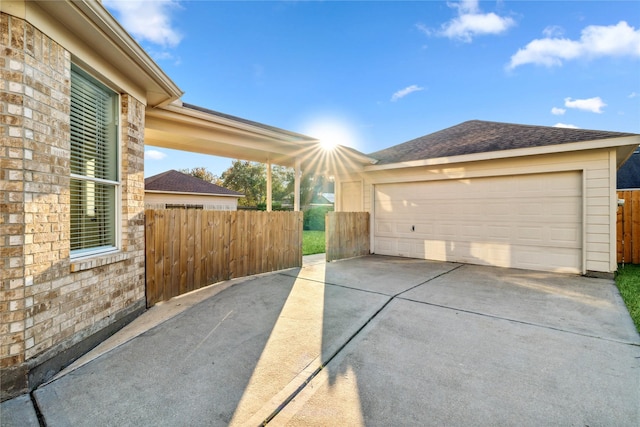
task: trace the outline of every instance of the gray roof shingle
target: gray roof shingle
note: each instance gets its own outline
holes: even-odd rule
[[[640,147],[630,157],[617,171],[617,189],[636,189],[640,188]]]
[[[378,160],[378,164],[383,164],[463,155],[515,149],[553,145],[636,135],[630,133],[551,127],[513,124],[473,120],[391,147],[367,155]]]
[[[171,170],[149,177],[145,179],[145,190],[154,191],[190,193],[200,193],[209,195],[244,196],[240,193],[203,180],[199,178],[173,170]]]

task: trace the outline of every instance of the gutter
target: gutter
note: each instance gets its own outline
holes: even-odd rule
[[[159,104],[152,106],[155,107],[167,104],[181,97],[184,93],[169,77],[137,42],[130,35],[99,1],[77,0],[71,3],[84,12],[87,16],[91,20],[110,36],[125,53],[152,78],[154,82],[164,90],[167,94],[166,100]]]
[[[83,0],[69,1],[71,0],[57,1],[36,0],[32,1],[49,15],[55,17],[63,24],[71,20],[74,28],[79,29],[89,24],[96,33],[110,42],[101,46],[96,51],[103,50],[105,54],[109,53],[108,49],[116,48],[118,53],[126,57],[143,72],[147,83],[143,87],[148,95],[147,99],[151,98],[150,93],[163,99],[159,102],[155,102],[151,107],[165,105],[180,98],[184,93],[154,61],[148,54],[132,37],[108,11],[99,1]],[[124,71],[125,75],[133,71]]]
[[[154,190],[145,190],[145,193],[157,194],[180,195],[185,195],[206,196],[225,197],[236,198],[240,198],[247,197],[243,194],[234,195],[228,194],[206,193],[188,192],[168,191]]]

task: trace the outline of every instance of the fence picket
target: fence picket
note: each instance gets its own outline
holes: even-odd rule
[[[325,219],[326,253],[326,259],[328,262],[340,259],[365,255],[369,254],[370,247],[369,242],[369,212],[327,212]]]
[[[302,263],[302,212],[231,212],[188,210],[156,210],[150,209],[145,211],[145,244],[147,287],[147,306],[219,281],[291,267],[300,267]]]
[[[620,263],[624,261],[626,263],[640,264],[640,190],[633,190],[631,191],[618,191],[616,196],[620,199],[624,199],[625,203],[623,207],[618,207],[617,216],[617,261]]]

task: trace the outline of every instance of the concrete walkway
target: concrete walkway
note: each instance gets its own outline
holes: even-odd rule
[[[636,426],[640,420],[640,339],[612,280],[387,257],[372,256],[325,264],[320,257],[306,258],[303,268],[233,280],[154,307],[113,338],[33,393],[46,426],[144,425],[262,425],[374,425],[603,425]],[[28,396],[2,403],[2,425],[38,425]]]

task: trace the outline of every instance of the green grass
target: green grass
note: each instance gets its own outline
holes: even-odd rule
[[[627,264],[623,268],[619,268],[616,278],[616,283],[623,299],[627,307],[637,329],[640,333],[640,265]]]
[[[309,255],[321,253],[325,253],[325,231],[318,231],[304,230],[303,233],[303,242],[302,246],[303,250],[303,255]]]

